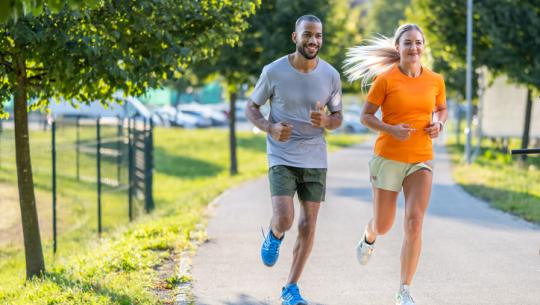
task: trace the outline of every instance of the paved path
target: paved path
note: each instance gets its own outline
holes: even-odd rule
[[[515,217],[492,209],[484,202],[474,199],[454,184],[451,178],[448,156],[438,148],[432,198],[424,226],[424,244],[422,256],[412,291],[418,305],[540,305],[540,229]],[[328,176],[327,202],[321,206],[315,245],[299,285],[304,296],[314,305],[392,305],[399,282],[399,256],[402,234],[403,201],[401,197],[396,222],[390,233],[378,240],[376,251],[368,266],[357,265],[354,249],[364,226],[371,216],[371,193],[366,166],[371,155],[371,142],[360,146],[341,150],[331,155]],[[194,291],[198,305],[279,305],[280,288],[286,282],[296,230],[287,233],[278,263],[272,268],[264,267],[260,260],[261,227],[268,227],[271,211],[267,179],[261,178],[231,190],[221,197],[208,227],[210,241],[201,247],[193,261]]]

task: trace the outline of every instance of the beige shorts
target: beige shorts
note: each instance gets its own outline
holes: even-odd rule
[[[421,169],[426,169],[432,172],[433,167],[430,161],[428,161],[417,163],[407,163],[391,160],[378,156],[374,156],[369,162],[370,180],[373,186],[377,188],[391,191],[400,192],[405,178],[409,175]]]

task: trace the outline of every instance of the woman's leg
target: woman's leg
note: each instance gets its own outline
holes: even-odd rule
[[[396,209],[396,204],[399,192],[386,190],[373,187],[373,218],[369,222],[366,228],[366,238],[369,243],[373,243],[378,235],[382,235],[388,232],[391,228],[395,219]]]
[[[404,237],[401,254],[401,285],[408,285],[411,283],[417,267],[421,251],[422,237],[422,227],[424,216],[429,204],[432,184],[432,172],[426,169],[421,169],[411,174],[405,178],[403,185],[405,200],[404,231]]]

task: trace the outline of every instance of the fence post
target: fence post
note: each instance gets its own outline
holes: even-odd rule
[[[129,220],[132,221],[133,219],[133,160],[133,129],[132,125],[133,119],[128,117],[128,208]]]
[[[151,118],[149,118],[148,130],[146,127],[146,118],[145,121],[145,203],[147,212],[153,211],[154,207],[152,188],[153,178],[153,122]]]
[[[53,222],[53,253],[56,254],[57,250],[57,201],[56,166],[56,121],[52,120],[52,126],[51,130],[52,134],[52,206],[53,212],[52,210]]]
[[[121,149],[121,140],[123,143],[122,130],[122,124],[123,122],[120,117],[118,117],[117,134],[116,148],[117,152],[116,164],[117,166],[117,182],[119,187],[121,184],[121,160],[122,156]]]
[[[1,147],[2,147],[1,142],[3,131],[3,121],[0,117],[0,169],[1,167],[1,162],[2,158]]]
[[[102,229],[101,196],[101,157],[100,153],[101,149],[101,145],[100,124],[100,118],[98,118],[96,122],[97,123],[96,127],[97,147],[97,152],[96,150],[97,156],[97,201],[98,207],[97,205],[98,211],[98,233],[99,237],[101,237]]]
[[[80,116],[77,116],[76,119],[76,178],[78,182],[80,179]]]

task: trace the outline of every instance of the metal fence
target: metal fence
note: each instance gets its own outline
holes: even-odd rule
[[[50,120],[38,115],[29,121],[32,164],[40,225],[44,239],[50,239],[56,252],[60,238],[78,238],[89,233],[97,233],[100,237],[102,232],[133,220],[142,213],[151,211],[154,207],[152,192],[153,176],[153,124],[151,120],[143,117],[93,119],[77,117]],[[13,122],[0,121],[0,181],[0,190],[13,193],[17,186]]]

